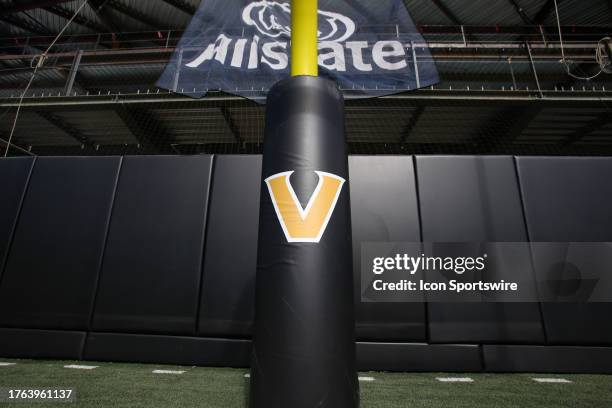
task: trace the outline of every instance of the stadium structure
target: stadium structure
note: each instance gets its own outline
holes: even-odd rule
[[[248,367],[250,363],[265,106],[213,88],[201,99],[189,95],[203,90],[163,90],[155,86],[199,4],[198,0],[89,0],[75,17],[80,1],[52,0],[0,1],[0,146],[8,157],[0,161],[0,357]],[[439,84],[365,100],[344,89],[350,178],[354,278],[360,284],[360,244],[373,241],[416,242],[612,242],[611,198],[612,150],[612,2],[605,0],[405,0],[406,5],[425,42],[439,71]],[[578,304],[569,296],[564,302],[474,304],[416,303],[361,303],[359,287],[355,289],[357,364],[361,371],[612,373],[611,303]],[[552,278],[571,283],[574,293],[593,289],[586,276],[593,265],[573,262],[571,275]],[[401,40],[404,34],[396,25],[375,27],[382,36]],[[535,262],[533,273],[549,273],[556,265]],[[568,264],[568,255],[562,251],[554,259]]]
[[[568,70],[578,77],[592,77],[600,69],[595,57],[597,42],[610,34],[610,5],[603,1],[560,1],[559,12],[564,44],[563,54],[552,1],[517,1],[471,2],[407,1],[408,9],[426,40],[442,79],[435,87],[386,98],[347,102],[347,136],[351,154],[486,154],[609,155],[609,74],[602,73],[588,82],[568,75]],[[198,4],[194,1],[134,1],[110,0],[104,4],[91,1],[68,28],[50,52],[28,92],[10,153],[44,155],[108,155],[129,154],[260,153],[263,136],[263,107],[214,91],[202,100],[192,100],[159,90],[154,86]],[[77,2],[32,1],[17,5],[4,1],[2,8],[2,108],[9,111],[3,116],[0,129],[3,140],[11,132],[11,116],[30,77],[31,67],[76,10]],[[403,34],[392,27],[379,27],[392,38]]]

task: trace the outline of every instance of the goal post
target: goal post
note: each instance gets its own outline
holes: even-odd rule
[[[343,95],[334,81],[317,76],[317,0],[292,0],[292,24],[291,77],[282,80],[272,87],[267,95],[266,120],[262,172],[259,231],[250,397],[250,408],[357,408],[360,403],[355,358],[355,332],[348,161],[345,136]]]

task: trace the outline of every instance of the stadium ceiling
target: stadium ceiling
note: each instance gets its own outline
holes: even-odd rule
[[[506,26],[552,26],[556,25],[553,0],[404,0],[417,26],[487,26],[492,28]],[[183,30],[201,1],[193,0],[87,0],[87,4],[79,16],[66,32],[68,34],[79,34],[107,32],[123,33],[156,30]],[[4,24],[1,36],[29,36],[57,34],[82,2],[73,0],[0,0],[0,19]],[[558,0],[560,13],[564,25],[577,29],[581,26],[610,26],[612,22],[612,2],[608,0]]]
[[[437,86],[392,97],[347,102],[347,132],[352,153],[431,153],[612,154],[612,75],[601,75],[587,82],[569,76],[562,64],[553,0],[405,0],[408,10],[426,40],[442,79]],[[264,108],[245,100],[213,91],[201,101],[159,90],[154,85],[197,7],[199,0],[89,0],[52,50],[26,96],[11,150],[11,154],[88,154],[165,153],[255,153],[261,150]],[[82,2],[61,0],[0,0],[0,148],[10,131],[14,112],[35,60],[65,25]],[[567,57],[572,61],[572,70],[580,76],[590,76],[598,69],[593,57],[598,39],[612,34],[612,0],[558,0]]]

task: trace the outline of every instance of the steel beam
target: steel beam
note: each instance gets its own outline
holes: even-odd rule
[[[547,0],[546,2],[539,10],[536,14],[533,20],[537,24],[543,24],[543,23],[554,8],[554,0]],[[563,0],[557,0],[558,4]]]
[[[7,146],[8,144],[10,147],[10,149],[14,149],[22,153],[30,156],[34,156],[34,154],[27,150],[18,146],[13,143],[9,143],[7,139],[8,139],[8,135],[1,134],[0,141],[0,147],[1,145],[3,151],[0,154],[0,156],[3,156]]]
[[[462,27],[465,33],[469,35],[475,34],[508,35],[525,35],[541,37],[543,31],[545,35],[558,35],[558,28],[554,26],[542,26],[542,32],[539,26],[466,26],[444,25],[418,25],[419,31],[425,35],[428,42],[437,43],[461,43]],[[147,41],[159,43],[158,36],[160,32],[167,38],[170,32],[168,30],[128,33],[121,33],[119,28],[113,23],[112,18],[102,0],[88,0],[90,5],[104,23],[103,30],[109,33],[116,33],[122,41]],[[609,34],[612,30],[612,26],[601,26],[561,26],[565,42],[570,43],[574,41],[589,44]],[[82,35],[64,35],[61,42],[73,44],[84,42],[92,43],[92,34]],[[40,46],[49,45],[52,39],[29,36],[30,41],[39,43]],[[185,32],[182,30],[171,30],[172,37],[178,39]],[[437,34],[446,36],[444,41],[435,40]],[[449,35],[456,35],[456,41],[447,40]],[[32,25],[30,21],[21,25]],[[112,34],[102,34],[104,38]],[[508,43],[506,36],[503,43]],[[30,32],[29,27],[23,27]],[[49,33],[41,34],[47,37]],[[556,43],[549,43],[554,47]],[[23,36],[21,38],[29,38]]]
[[[184,0],[161,0],[170,5],[190,15],[194,15],[197,11],[197,7],[194,7],[193,5],[188,2]]]
[[[165,126],[160,122],[151,114],[143,109],[133,108],[119,102],[115,107],[115,111],[120,118],[144,150],[159,153],[172,153],[171,142],[169,139],[169,133]],[[151,129],[154,129],[156,133],[164,136],[159,140],[155,140],[151,137],[152,133]]]
[[[113,15],[109,12],[109,1],[105,0],[87,0],[90,6],[104,25],[105,31],[114,33],[118,33],[122,30],[115,24]],[[123,33],[119,34],[113,34],[113,46],[115,42],[115,36],[120,40],[118,42],[126,46],[126,48],[139,48],[138,44],[132,42],[132,39],[125,37],[134,37],[133,35]]]
[[[543,107],[541,103],[534,103],[527,106],[514,106],[504,107],[481,127],[476,132],[475,146],[474,150],[481,154],[495,154],[503,151],[503,147],[514,144],[515,141],[535,118],[539,115]]]
[[[576,131],[570,135],[564,145],[570,145],[582,139],[583,137],[591,135],[594,132],[600,129],[604,126],[608,124],[612,123],[612,116],[609,111],[606,110],[598,115],[595,119],[587,123],[586,126],[576,129]]]
[[[73,22],[84,27],[88,28],[93,31],[97,33],[106,31],[105,27],[87,18],[82,15],[78,15],[74,17]],[[59,5],[53,5],[43,8],[48,12],[54,14],[63,18],[69,20],[73,18],[74,12],[63,7]]]
[[[112,15],[108,11],[108,7],[105,7],[107,2],[104,0],[87,0],[89,5],[95,12],[100,19],[104,24],[106,28],[106,31],[112,32],[116,32],[120,31],[118,27],[114,23]]]
[[[404,155],[408,153],[407,145],[411,154],[474,154],[474,147],[472,143],[409,143],[408,145],[399,143],[384,143],[348,142],[348,149],[350,154],[385,154]],[[499,150],[501,154],[512,155],[534,154],[539,155],[574,155],[607,156],[612,155],[612,145],[606,144],[564,146],[552,144],[548,145],[520,144],[516,143],[504,150]],[[236,143],[210,143],[202,144],[187,143],[183,144],[176,144],[174,154],[262,154],[262,145],[257,143],[247,143],[243,145]],[[83,153],[79,147],[69,146],[35,146],[37,156],[79,155]],[[100,155],[134,155],[143,154],[142,150],[130,145],[99,145],[96,153]]]
[[[162,30],[171,28],[166,23],[156,19],[129,5],[123,3],[117,0],[106,0],[108,7],[110,7],[117,11],[143,23],[153,28]]]
[[[14,14],[10,14],[0,13],[0,20],[29,32],[42,36],[51,36],[52,34],[49,29],[44,28],[40,25],[35,24],[19,16]]]
[[[534,61],[529,42],[525,41],[525,47],[526,47],[532,72],[540,97],[543,97],[543,94],[538,75],[536,66],[535,65]]]
[[[349,154],[390,154],[394,155],[419,154],[474,154],[475,150],[473,143],[411,143],[407,144],[397,143],[353,142],[347,142]],[[612,145],[606,144],[579,146],[564,146],[552,144],[542,145],[526,144],[519,144],[515,143],[502,150],[498,150],[500,154],[511,155],[573,155],[610,156],[612,152]],[[181,154],[238,154],[247,152],[249,154],[262,154],[262,145],[255,143],[248,143],[242,146],[235,143],[215,143],[197,144],[192,143],[188,144],[176,144],[176,150]],[[49,152],[46,147],[44,150],[38,149],[44,154],[58,155],[65,153],[57,148]],[[115,146],[108,146],[108,154],[117,154]],[[101,146],[100,152],[104,155],[106,150]]]
[[[80,143],[86,148],[93,149],[93,143],[79,130],[71,125],[59,116],[51,112],[45,111],[37,111],[36,113],[40,116],[46,120],[51,124],[64,132],[72,137]]]
[[[75,82],[78,70],[81,60],[83,54],[83,50],[79,50],[76,54],[68,75],[66,84],[64,90],[64,94],[68,96],[72,94],[72,90]]]
[[[534,25],[534,21],[529,17],[524,9],[518,4],[516,0],[508,0],[511,4],[519,16],[526,25]]]
[[[234,137],[238,143],[242,143],[243,141],[241,137],[240,132],[233,119],[230,114],[229,109],[225,106],[219,107],[226,124],[231,131],[234,136]]]
[[[14,1],[8,3],[0,6],[0,12],[5,13],[16,13],[29,10],[38,8],[42,8],[59,4],[63,3],[67,3],[75,0],[37,0],[33,1],[25,1],[20,2]]]
[[[443,0],[431,0],[434,5],[454,24],[460,26],[462,25],[461,21],[457,18],[455,14],[443,3]]]
[[[414,110],[406,125],[405,129],[404,129],[400,138],[400,143],[405,143],[409,138],[412,131],[418,122],[424,112],[425,108],[423,105],[418,105]]]
[[[492,44],[445,42],[418,43],[414,44],[415,48],[427,47],[435,60],[488,60],[505,61],[509,56],[514,60],[521,60],[525,61],[529,59],[524,43],[500,43]],[[177,49],[173,47],[160,47],[156,48],[83,50],[83,57],[87,59],[87,63],[94,65],[164,63],[169,61],[170,55]],[[556,43],[529,43],[534,58],[538,60],[557,61],[561,58],[560,47]],[[593,59],[595,44],[573,43],[564,44],[566,51],[566,58],[577,61],[589,61]],[[56,59],[58,65],[65,64],[70,64],[74,56],[74,52],[58,52],[50,53],[47,57]],[[38,54],[16,54],[12,55],[0,55],[0,60],[16,60],[29,61]],[[184,51],[201,51],[199,47],[187,47]]]
[[[519,91],[452,91],[436,89],[437,90],[421,90],[407,93],[385,96],[377,98],[379,104],[397,107],[408,106],[412,107],[416,102],[434,103],[438,106],[455,106],[459,103],[464,103],[473,106],[489,106],[493,103],[510,104],[524,104],[540,100],[555,106],[574,107],[576,103],[590,103],[600,106],[602,102],[612,103],[612,93],[600,91],[585,93],[564,93],[553,91],[545,92],[545,99],[534,96],[533,92]],[[116,95],[88,96],[83,96],[71,98],[40,98],[28,97],[21,104],[23,108],[30,108],[39,109],[43,107],[94,107],[124,105],[129,106],[148,106],[152,104],[177,104],[183,107],[189,105],[208,107],[218,107],[220,103],[247,103],[244,97],[228,95],[215,92],[211,92],[205,98],[199,99],[182,96],[174,96],[170,94],[132,95],[123,95],[120,100]],[[18,98],[0,99],[0,108],[16,108],[19,104]],[[252,99],[265,101],[265,97],[256,97]],[[349,96],[347,100],[347,105],[353,99]]]

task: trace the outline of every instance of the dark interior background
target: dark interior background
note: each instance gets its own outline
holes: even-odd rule
[[[347,142],[351,154],[409,154],[602,155],[612,155],[612,74],[603,73],[587,81],[575,77],[590,77],[599,72],[595,57],[596,42],[612,33],[612,4],[607,0],[558,0],[560,22],[564,45],[562,53],[553,0],[404,0],[407,8],[424,39],[440,73],[440,84],[415,91],[400,90],[393,97],[357,100],[346,91]],[[10,156],[87,155],[216,154],[257,154],[262,152],[265,106],[214,90],[201,100],[155,88],[156,84],[200,0],[89,0],[51,50],[28,90],[8,152]],[[3,0],[0,4],[0,145],[5,149],[20,99],[32,74],[32,62],[47,48],[82,2],[74,0]],[[393,25],[374,28],[387,38],[409,41],[408,34]],[[363,4],[376,6],[376,0],[358,0]],[[561,62],[564,54],[572,77]]]

